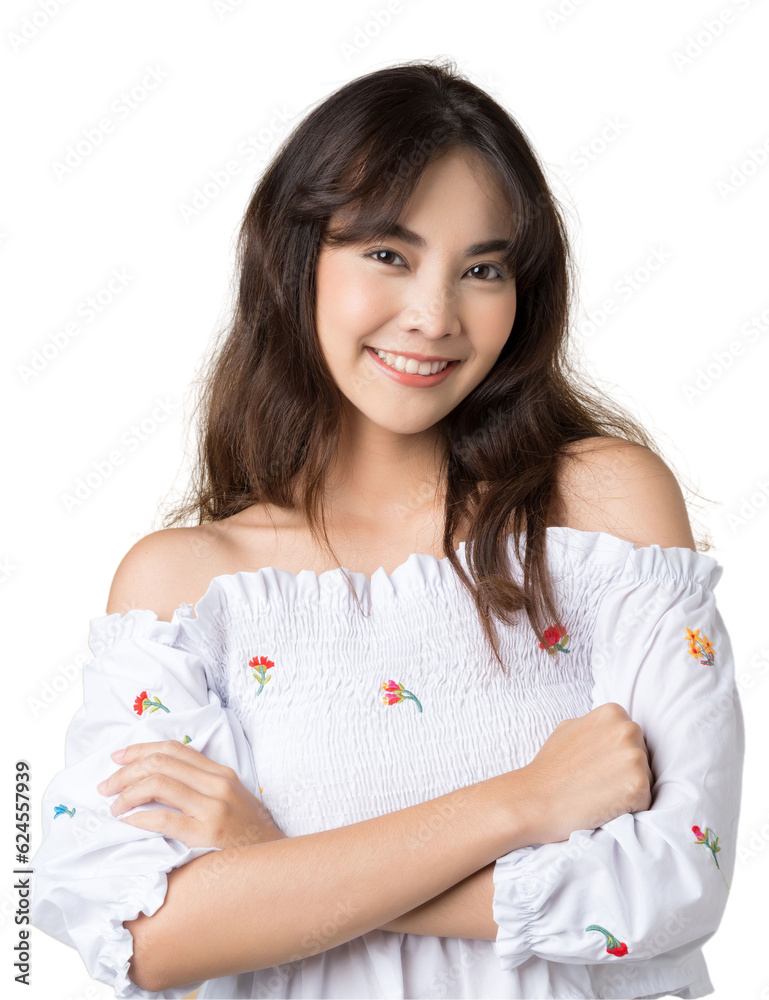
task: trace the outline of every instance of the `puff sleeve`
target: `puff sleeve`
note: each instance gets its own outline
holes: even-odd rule
[[[514,969],[533,955],[555,962],[612,966],[646,963],[660,970],[675,968],[682,974],[702,968],[701,946],[715,933],[724,912],[734,867],[744,751],[743,717],[735,684],[732,648],[713,593],[724,569],[714,558],[687,549],[652,546],[629,550],[601,596],[594,627],[591,657],[593,677],[592,707],[617,701],[642,728],[649,751],[653,781],[650,809],[620,816],[596,830],[574,831],[566,842],[528,846],[499,858],[495,864],[493,914],[499,929],[494,947],[503,969]]]
[[[136,919],[140,911],[151,917],[165,901],[168,872],[218,847],[189,847],[177,840],[123,823],[108,811],[112,800],[98,793],[95,786],[119,767],[109,754],[131,743],[174,739],[191,745],[214,761],[235,768],[245,788],[259,795],[251,749],[235,714],[221,702],[210,681],[203,645],[197,650],[188,640],[198,619],[178,615],[191,605],[183,605],[169,622],[159,621],[154,611],[138,610],[91,619],[89,643],[93,657],[83,671],[84,700],[68,726],[65,743],[65,766],[49,784],[42,798],[42,843],[32,859],[31,924],[79,951],[91,977],[112,986],[117,998],[152,997],[181,998],[202,984],[198,982],[156,993],[141,989],[127,976],[134,940],[122,921]],[[123,814],[160,807],[154,799]],[[145,698],[158,706],[152,711]]]

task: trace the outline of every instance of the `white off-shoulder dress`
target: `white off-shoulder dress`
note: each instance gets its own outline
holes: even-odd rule
[[[116,997],[183,997],[201,985],[199,998],[557,998],[700,997],[714,991],[701,950],[721,921],[734,869],[745,735],[730,641],[713,593],[724,569],[713,557],[684,548],[637,547],[608,533],[552,527],[547,530],[547,552],[560,613],[540,644],[525,616],[499,630],[504,673],[487,648],[472,600],[446,559],[415,553],[389,575],[350,573],[363,614],[339,570],[293,573],[272,568],[215,577],[198,603],[181,605],[167,623],[145,608],[90,620],[92,660],[84,667],[84,701],[66,730],[65,766],[48,785],[42,804],[43,841],[32,860],[31,924],[79,951],[91,976],[114,987]],[[168,871],[218,847],[195,848],[119,821],[95,785],[119,768],[109,754],[131,743],[176,739],[235,769],[289,837],[335,828],[396,811],[528,764],[559,722],[610,701],[620,703],[644,731],[655,777],[651,809],[621,816],[595,830],[576,830],[567,841],[517,849],[495,861],[493,916],[499,928],[496,941],[423,936],[374,930],[306,959],[152,993],[138,988],[127,976],[133,941],[122,921],[154,914],[165,901]],[[429,852],[430,830],[414,830],[410,848]],[[510,569],[520,582],[523,573],[510,542]],[[399,879],[397,856],[392,859],[392,880]],[[464,542],[456,552],[467,567]],[[155,801],[130,811],[160,808]]]

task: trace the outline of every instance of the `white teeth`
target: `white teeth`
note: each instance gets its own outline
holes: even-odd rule
[[[428,375],[434,374],[445,369],[450,362],[419,362],[415,359],[393,354],[375,349],[378,356],[390,366],[398,370],[413,374]]]

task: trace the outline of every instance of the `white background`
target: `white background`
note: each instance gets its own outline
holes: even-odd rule
[[[39,844],[39,802],[45,787],[62,765],[65,729],[81,702],[89,620],[104,614],[112,576],[125,551],[160,523],[162,500],[183,486],[193,439],[186,429],[196,368],[230,304],[235,231],[265,162],[293,125],[334,89],[356,76],[403,60],[453,56],[459,68],[510,110],[535,145],[567,214],[581,273],[581,304],[574,341],[588,371],[650,429],[681,479],[712,503],[692,508],[694,530],[709,532],[725,572],[718,589],[719,606],[732,638],[749,740],[737,864],[725,918],[705,952],[718,999],[769,996],[763,937],[769,863],[769,799],[765,779],[769,637],[765,631],[769,462],[767,448],[769,121],[766,117],[768,5],[759,1],[612,3],[608,0],[459,3],[398,0],[383,27],[371,16],[388,8],[382,0],[341,4],[134,0],[130,3],[46,0],[51,17],[33,1],[4,3],[0,27],[3,153],[1,235],[5,481],[1,579],[5,622],[6,711],[12,738],[6,752],[6,872],[12,867],[12,771],[16,758],[30,760],[33,778],[33,851]],[[33,929],[33,989],[15,985],[7,995],[30,997],[110,997],[111,989],[90,979],[77,952]],[[108,115],[114,125],[75,166],[57,173],[56,164]],[[82,303],[108,286],[113,270],[131,277],[90,322]],[[10,875],[0,898],[5,963],[16,939]],[[73,505],[65,498],[100,465],[109,472]],[[144,83],[154,85],[125,117],[120,95]],[[202,209],[185,218],[185,208],[208,183]],[[236,167],[224,187],[211,182],[234,161]],[[74,320],[80,332],[68,341],[60,333]],[[251,136],[262,146],[247,156],[243,144]],[[617,306],[610,316],[597,313],[608,298]],[[622,293],[628,272],[639,287]],[[129,428],[145,421],[140,442]]]

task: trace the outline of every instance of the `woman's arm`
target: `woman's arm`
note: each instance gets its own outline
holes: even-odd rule
[[[650,770],[641,732],[619,705],[603,705],[581,718],[561,721],[529,765],[404,809],[336,829],[226,850],[196,858],[169,872],[165,900],[153,914],[122,922],[134,937],[131,979],[149,992],[209,979],[301,960],[375,930],[437,897],[507,853],[530,845],[562,841],[572,830],[589,828],[648,805]],[[606,773],[606,747],[611,747],[613,767]]]
[[[432,899],[382,926],[379,930],[420,935],[496,941],[498,927],[493,918],[494,885],[493,881],[494,861]]]
[[[494,916],[500,928],[495,947],[504,970],[514,969],[534,956],[553,962],[607,966],[590,974],[597,989],[618,989],[610,967],[658,959],[658,968],[682,969],[681,986],[694,983],[702,947],[720,926],[735,861],[744,751],[744,730],[730,639],[713,593],[724,569],[717,561],[688,547],[691,534],[680,488],[659,460],[634,447],[619,449],[609,475],[595,479],[609,485],[587,496],[606,512],[607,524],[585,523],[584,531],[611,531],[611,524],[622,524],[636,547],[625,554],[618,550],[614,572],[597,609],[590,650],[594,681],[593,704],[620,703],[643,731],[655,775],[650,806],[574,832],[567,842],[530,846],[499,859],[495,866]],[[605,567],[609,567],[610,540],[594,534]],[[606,754],[607,775],[615,767],[615,754]]]
[[[166,899],[154,915],[124,922],[135,942],[129,977],[146,991],[159,991],[187,983],[298,961],[351,940],[426,903],[511,850],[537,841],[530,819],[540,812],[530,806],[534,782],[525,768],[474,784],[410,807],[341,828],[207,854],[169,872]]]

